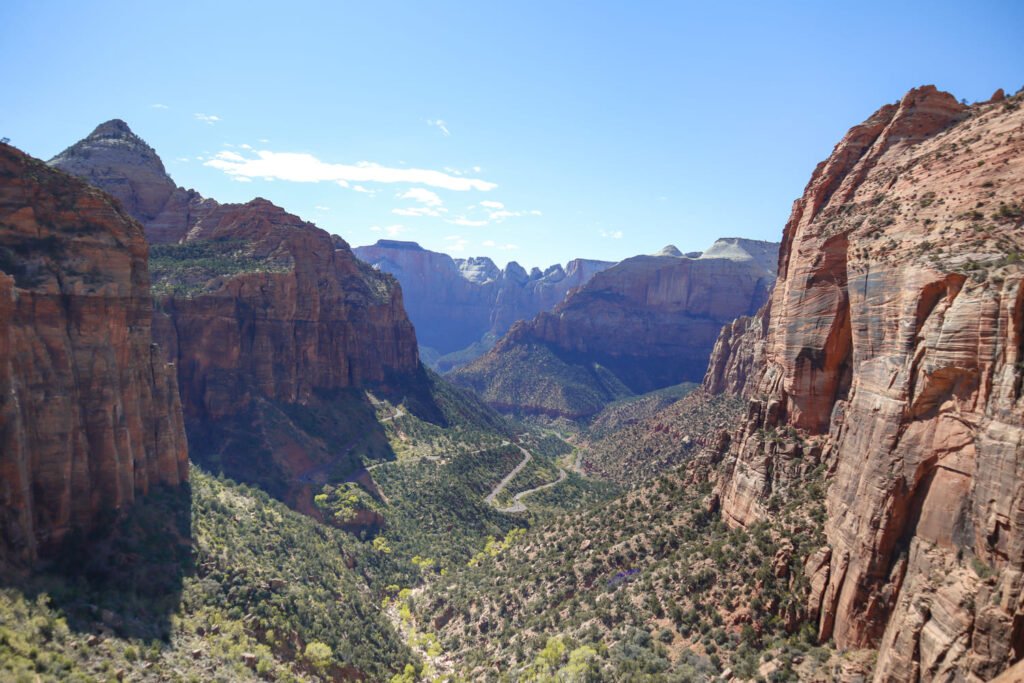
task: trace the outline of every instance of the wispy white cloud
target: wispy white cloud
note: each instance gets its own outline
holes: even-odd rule
[[[216,156],[217,158],[233,162],[244,162],[245,158],[239,154],[235,152],[229,151],[221,151]]]
[[[443,201],[435,192],[422,188],[412,188],[398,195],[398,199],[409,199],[429,206],[438,207],[443,206]]]
[[[393,237],[408,231],[406,227],[400,224],[393,224],[395,225],[383,226],[374,225],[369,229],[373,232],[382,232]]]
[[[428,125],[438,128],[442,133],[446,137],[450,137],[451,134],[449,130],[445,121],[440,119],[434,119],[426,121]]]
[[[481,227],[487,225],[489,221],[487,220],[476,220],[470,219],[464,216],[459,216],[447,221],[450,223],[456,225],[468,227]]]
[[[194,118],[199,121],[207,123],[209,125],[213,125],[221,120],[220,116],[214,115],[209,115],[201,113],[195,113]]]
[[[401,207],[392,209],[391,213],[405,217],[421,217],[425,216],[436,217],[441,217],[448,210],[442,207],[438,208],[425,206],[420,207]]]
[[[169,109],[169,106],[165,104],[159,103],[155,103],[150,105],[151,108],[161,110],[165,110]]]
[[[367,188],[361,185],[355,185],[350,188],[355,192],[362,193],[371,195],[376,195],[377,190]]]
[[[319,211],[323,211],[325,212],[330,210],[330,207],[321,205],[316,205],[314,208]]]
[[[607,231],[602,229],[598,232],[602,238],[619,239],[623,238],[624,234],[622,230]]]
[[[495,248],[506,251],[515,250],[519,249],[519,246],[511,243],[501,244],[496,243],[494,240],[486,240],[482,242],[482,246],[486,247]]]
[[[204,164],[221,170],[229,175],[253,178],[276,179],[294,182],[335,182],[347,187],[349,181],[360,183],[406,183],[430,186],[455,191],[481,190],[488,191],[498,186],[494,183],[474,178],[459,178],[438,170],[409,168],[394,168],[364,161],[353,164],[327,163],[308,153],[276,152],[261,150],[253,157],[238,158],[239,155],[229,156],[231,152],[220,151]]]
[[[500,223],[509,218],[528,216],[539,216],[543,214],[538,210],[508,210],[502,202],[490,200],[483,200],[477,205],[467,206],[467,215],[459,215],[448,219],[448,223],[468,227],[481,227],[493,223]]]
[[[469,241],[460,235],[450,235],[443,238],[447,243],[447,250],[451,252],[463,252],[469,243]]]

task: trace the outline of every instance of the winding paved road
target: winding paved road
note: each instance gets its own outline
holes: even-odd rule
[[[524,503],[521,502],[521,498],[536,492],[559,484],[567,478],[568,474],[565,469],[559,468],[559,477],[555,481],[530,489],[515,494],[512,500],[512,505],[505,508],[498,508],[498,512],[508,513],[525,512],[527,509]]]
[[[568,471],[558,465],[559,475],[556,480],[518,493],[513,496],[512,504],[503,508],[496,508],[499,512],[508,513],[526,512],[527,508],[521,499],[526,496],[541,490],[555,486],[563,482],[568,476]],[[529,462],[532,458],[532,454],[523,447],[519,446],[524,455],[524,459],[509,473],[505,476],[485,499],[486,504],[494,505],[494,500]],[[578,466],[579,453],[574,462],[574,468]]]
[[[520,445],[519,447],[524,455],[524,459],[498,483],[492,491],[485,499],[485,503],[493,506],[495,497],[501,493],[510,482],[532,459],[532,454]]]

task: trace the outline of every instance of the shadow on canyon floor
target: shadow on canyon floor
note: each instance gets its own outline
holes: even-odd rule
[[[17,589],[33,600],[45,593],[51,606],[63,613],[71,630],[83,633],[167,641],[171,633],[171,616],[179,609],[185,577],[194,572],[190,487],[186,484],[178,488],[160,487],[119,515],[100,525],[101,531],[90,535],[74,534],[50,560],[36,567],[30,576],[20,572],[5,572],[0,578],[0,587]]]

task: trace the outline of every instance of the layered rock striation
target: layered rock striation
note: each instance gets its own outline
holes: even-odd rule
[[[401,289],[392,277],[357,260],[346,242],[260,198],[243,204],[223,204],[175,187],[155,153],[122,122],[112,120],[49,162],[122,195],[124,207],[141,221],[154,243],[150,262],[156,306],[154,334],[178,370],[178,380],[194,458],[206,466],[258,485],[299,508],[311,512],[313,487],[324,483],[328,471],[344,472],[358,443],[371,429],[373,412],[359,388],[397,386],[420,373],[415,331],[404,311]],[[175,200],[183,192],[191,198],[186,203]]]
[[[128,213],[144,225],[147,241],[152,244],[173,243],[182,240],[197,220],[215,206],[216,202],[204,199],[198,192],[178,187],[166,172],[164,165],[154,149],[132,132],[126,123],[118,118],[99,125],[90,135],[71,146],[49,161],[50,165],[82,178],[94,186],[102,188],[120,201]]]
[[[577,418],[595,413],[607,402],[632,393],[642,393],[687,381],[700,381],[722,325],[730,324],[736,317],[754,313],[765,302],[773,282],[778,244],[741,239],[721,239],[702,255],[685,256],[673,247],[653,255],[632,257],[598,274],[550,312],[540,313],[533,320],[516,324],[489,353],[451,375],[457,380],[477,390],[487,401],[499,409]],[[537,357],[517,373],[512,366],[523,366],[523,357]]]
[[[1022,95],[968,107],[930,86],[912,90],[898,103],[884,107],[849,132],[814,173],[786,226],[779,258],[779,277],[770,303],[755,318],[735,323],[721,334],[705,380],[705,389],[741,393],[750,399],[748,416],[733,440],[718,487],[722,514],[734,525],[748,525],[766,516],[771,496],[784,496],[820,463],[828,473],[826,545],[805,561],[810,584],[807,617],[817,622],[819,638],[842,648],[879,647],[875,678],[880,681],[987,680],[1024,655],[1024,379],[1024,192],[1024,113]]]
[[[316,393],[386,382],[391,377],[414,373],[419,367],[415,333],[403,309],[401,291],[391,278],[358,261],[345,243],[267,201],[258,198],[243,205],[220,205],[196,224],[183,244],[156,248],[153,269],[160,313],[156,332],[180,367],[179,378],[187,416],[194,419],[215,421],[245,408],[254,395],[286,403],[310,403]],[[208,271],[203,268],[206,261],[214,261]]]
[[[528,272],[515,261],[500,269],[487,257],[454,259],[447,255],[427,250],[414,242],[379,240],[376,244],[353,249],[356,256],[380,270],[394,275],[402,285],[408,312],[422,344],[443,355],[464,350],[487,339],[498,339],[517,321],[530,319],[538,313],[552,308],[564,298],[568,292],[583,285],[599,272],[614,265],[608,262],[576,258],[563,267],[557,263],[543,271],[535,268]]]
[[[0,145],[0,558],[24,565],[53,554],[73,531],[89,534],[157,484],[177,485],[188,480],[188,453],[175,374],[151,335],[152,303],[143,230],[109,195],[5,145]]]

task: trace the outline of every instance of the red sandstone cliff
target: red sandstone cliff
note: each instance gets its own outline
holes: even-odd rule
[[[854,127],[816,170],[786,225],[773,298],[756,319],[736,322],[721,335],[704,384],[711,391],[741,391],[751,399],[748,422],[735,437],[719,487],[722,513],[732,524],[748,524],[768,514],[764,505],[773,493],[784,494],[821,460],[828,466],[827,545],[806,561],[811,585],[808,608],[823,641],[833,637],[838,648],[879,647],[876,681],[987,680],[1024,654],[1024,314],[1024,201],[1024,96],[967,107],[934,88],[924,86]],[[807,442],[767,441],[765,431],[788,425],[800,429]]]
[[[111,512],[122,508],[157,484],[177,485],[188,478],[187,448],[174,370],[169,368],[151,336],[152,304],[143,231],[109,196],[6,145],[0,145],[0,558],[28,563],[53,551],[72,530],[91,531]]]
[[[106,123],[49,162],[115,194],[145,227],[153,246],[150,262],[157,312],[154,318],[154,335],[178,369],[178,381],[194,459],[203,465],[260,486],[306,512],[312,511],[312,495],[330,471],[340,474],[353,465],[356,451],[370,436],[373,413],[362,396],[345,390],[407,383],[420,371],[416,334],[403,308],[401,291],[394,279],[357,260],[346,242],[262,199],[226,206],[174,185],[155,152],[120,120]]]
[[[156,331],[180,366],[179,378],[187,416],[215,420],[245,408],[254,395],[287,403],[309,403],[317,392],[385,382],[389,377],[416,372],[418,361],[415,333],[403,309],[401,291],[391,278],[358,261],[345,243],[267,201],[258,198],[243,205],[220,205],[192,228],[184,245],[160,248],[162,270],[154,272],[154,285],[161,294],[158,305],[166,317],[161,319]],[[231,245],[230,257],[245,259],[229,275],[199,276],[190,271],[188,246],[208,242]],[[178,272],[173,267],[179,254],[183,268]]]

